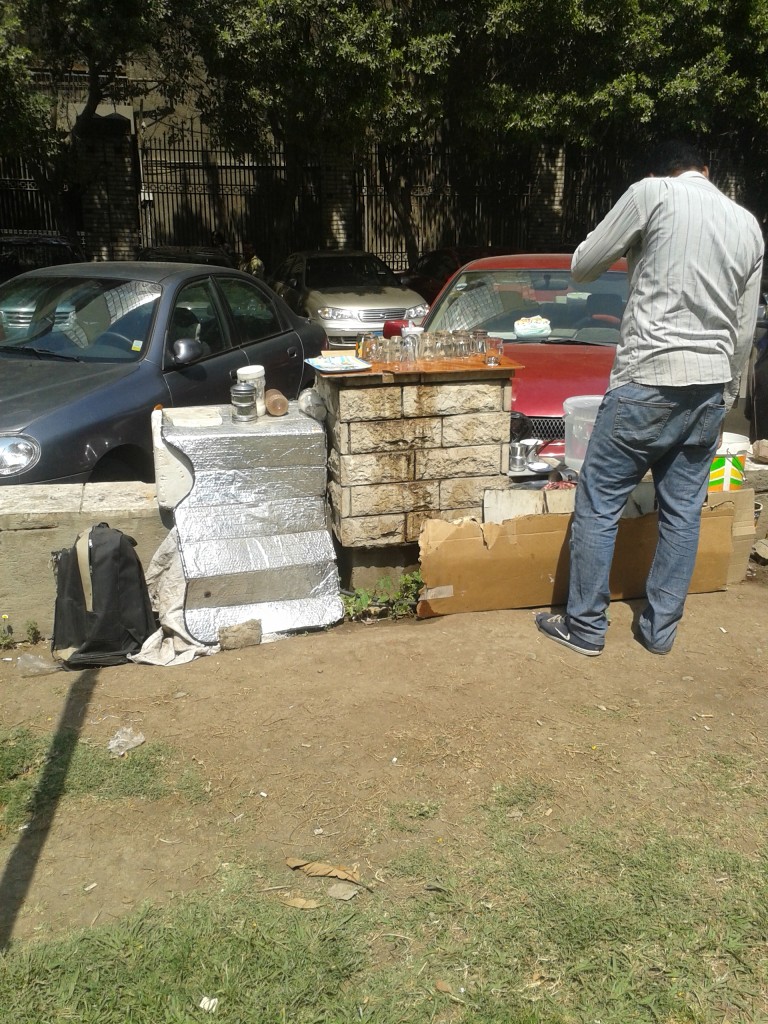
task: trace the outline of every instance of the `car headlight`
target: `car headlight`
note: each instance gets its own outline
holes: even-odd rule
[[[405,309],[405,318],[410,320],[420,318],[426,316],[430,308],[428,303],[421,303],[421,304]]]
[[[30,469],[38,462],[41,452],[38,442],[31,438],[20,435],[11,435],[7,436],[0,436],[0,477],[9,477]]]
[[[317,312],[319,317],[326,320],[340,320],[359,319],[359,314],[357,310],[348,309],[329,306],[319,307]]]

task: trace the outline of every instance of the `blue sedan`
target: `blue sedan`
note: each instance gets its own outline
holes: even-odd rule
[[[228,268],[190,264],[125,261],[55,266],[21,275],[0,286],[0,484],[65,483],[154,479],[150,413],[154,408],[227,403],[239,367],[264,365],[267,388],[277,388],[292,400],[313,380],[305,359],[319,355],[328,342],[322,328],[297,315],[262,281]]]

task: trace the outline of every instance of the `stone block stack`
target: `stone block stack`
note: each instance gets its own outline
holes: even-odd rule
[[[417,541],[422,522],[428,518],[451,519],[482,515],[483,492],[488,488],[507,486],[511,390],[508,377],[466,380],[426,378],[367,381],[320,376],[315,384],[328,409],[329,459],[329,492],[333,529],[339,542],[344,548],[381,547],[409,544]]]

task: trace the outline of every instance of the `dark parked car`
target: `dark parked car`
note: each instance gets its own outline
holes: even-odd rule
[[[398,274],[401,283],[414,290],[424,297],[428,303],[432,304],[448,279],[463,265],[473,260],[488,256],[504,254],[506,250],[501,247],[458,246],[437,249],[424,253],[413,267]]]
[[[5,281],[22,273],[44,267],[86,261],[87,257],[81,245],[62,236],[25,235],[13,236],[0,236],[0,282]]]
[[[234,269],[238,267],[239,261],[235,254],[222,247],[216,246],[167,246],[146,247],[140,250],[137,257],[138,261],[190,263],[227,267]]]
[[[153,408],[228,403],[237,368],[253,364],[265,366],[267,383],[293,400],[313,376],[304,359],[318,355],[327,343],[323,330],[296,316],[267,285],[242,272],[211,266],[123,261],[54,267],[18,276],[0,287],[0,483],[56,483],[122,479],[153,479],[151,415]]]

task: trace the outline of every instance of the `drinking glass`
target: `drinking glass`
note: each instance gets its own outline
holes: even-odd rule
[[[484,356],[485,354],[488,335],[485,330],[476,329],[471,332],[472,349],[473,353]]]
[[[381,349],[381,339],[374,335],[367,333],[362,340],[361,345],[361,358],[368,362],[376,362],[380,361]]]
[[[386,364],[400,364],[402,356],[402,340],[399,336],[394,336],[384,340],[381,361]]]
[[[504,349],[504,343],[502,339],[498,338],[488,338],[486,342],[485,359],[486,366],[496,366],[500,365]]]
[[[427,361],[433,361],[437,358],[436,345],[437,340],[435,335],[431,333],[423,333],[419,339],[418,356],[420,360]]]
[[[469,357],[472,352],[472,343],[469,331],[459,331],[455,333],[455,357],[463,360]]]

